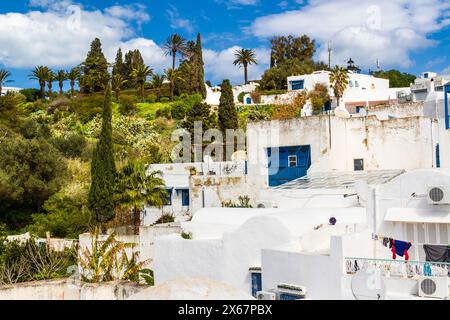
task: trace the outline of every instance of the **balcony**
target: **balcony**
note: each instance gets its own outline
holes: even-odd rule
[[[345,260],[344,272],[349,275],[354,274],[360,270],[369,268],[379,270],[381,275],[385,277],[408,278],[412,278],[420,276],[435,277],[450,277],[450,263],[442,263],[413,261],[409,261],[382,259],[358,258],[347,257]]]

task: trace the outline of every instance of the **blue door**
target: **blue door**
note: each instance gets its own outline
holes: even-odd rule
[[[252,296],[256,298],[257,294],[257,292],[262,291],[262,274],[259,272],[253,272],[251,273],[252,289]]]
[[[190,205],[189,196],[189,190],[182,190],[182,206],[188,206]]]
[[[246,104],[250,105],[251,103],[252,105],[252,100],[249,96],[246,100]]]
[[[307,171],[311,165],[311,150],[310,146],[290,146],[292,147],[268,148],[267,150],[267,154],[269,162],[269,186],[273,187],[278,186],[283,184],[305,176],[307,175]]]

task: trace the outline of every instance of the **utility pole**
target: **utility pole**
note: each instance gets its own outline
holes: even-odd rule
[[[332,45],[332,41],[330,41],[332,40],[328,41],[328,66],[331,71],[331,66],[332,50],[333,52]]]

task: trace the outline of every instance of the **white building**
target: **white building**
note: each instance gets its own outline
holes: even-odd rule
[[[356,194],[341,194],[340,197],[354,197],[355,205],[344,207],[336,201],[338,207],[310,207],[309,203],[298,209],[204,209],[194,216],[193,221],[183,224],[184,230],[193,233],[193,240],[185,240],[175,235],[158,238],[156,242],[154,271],[156,284],[180,277],[205,277],[227,283],[243,291],[255,295],[257,291],[276,292],[280,287],[302,288],[308,299],[421,299],[424,280],[435,283],[437,291],[425,293],[426,297],[449,298],[449,264],[441,261],[424,260],[431,257],[424,251],[424,245],[434,246],[450,244],[450,171],[436,170],[421,170],[400,174],[392,172],[361,176],[361,182],[354,183],[359,178],[354,176],[351,187],[345,177],[325,186],[323,179],[310,179],[309,186],[301,183],[291,197],[308,198],[322,197],[327,190],[338,198],[339,189]],[[393,260],[391,249],[385,245],[384,238],[412,243],[409,263],[405,264],[403,256]],[[446,198],[439,204],[433,202],[430,190],[440,185]],[[377,271],[375,281],[378,285],[374,287],[369,286],[373,281],[360,282],[372,270]],[[337,219],[334,225],[329,225],[330,217]],[[291,299],[292,295],[286,294],[280,299]],[[328,199],[327,203],[332,206],[333,200]]]
[[[205,83],[207,94],[207,96],[205,100],[206,103],[213,106],[218,106],[220,102],[221,91],[221,87],[220,86],[210,87],[206,84]],[[241,85],[233,87],[234,101],[235,103],[239,103],[238,98],[241,93],[249,93],[255,91],[257,87],[259,84],[255,82],[250,82],[247,84]]]
[[[375,77],[370,75],[355,73],[349,71],[349,84],[340,102],[352,113],[358,113],[360,109],[366,108],[383,104],[388,104],[396,102],[400,93],[409,92],[409,88],[389,88],[389,80]],[[304,90],[313,91],[316,84],[323,84],[329,88],[329,93],[333,100],[333,107],[337,106],[337,102],[332,89],[330,79],[330,71],[318,71],[311,74],[288,77],[288,92],[292,95]]]
[[[22,88],[12,87],[2,87],[1,95],[3,96],[4,95],[8,93],[8,92],[15,93],[19,93]]]
[[[175,216],[176,220],[184,220],[189,219],[191,213],[202,207],[209,206],[205,198],[207,195],[200,197],[191,183],[191,177],[195,175],[198,179],[201,177],[207,179],[230,177],[239,177],[245,175],[246,171],[246,165],[244,161],[218,162],[204,161],[206,162],[188,163],[158,164],[151,165],[148,169],[148,172],[161,171],[166,188],[169,195],[166,203],[162,209],[149,207],[145,209],[143,220],[145,226],[153,225],[163,214]]]
[[[410,86],[413,101],[423,101],[427,100],[428,95],[434,92],[443,92],[445,84],[450,82],[450,75],[439,75],[433,72],[423,72],[420,78],[417,78],[414,83]]]

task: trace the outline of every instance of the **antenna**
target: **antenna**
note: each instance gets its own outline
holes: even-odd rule
[[[328,66],[331,71],[331,61],[333,49],[332,46],[332,41],[330,41],[332,40],[328,41],[328,49],[327,47],[328,53]]]
[[[376,64],[377,70],[378,72],[381,68],[380,62],[378,58],[377,57]]]

